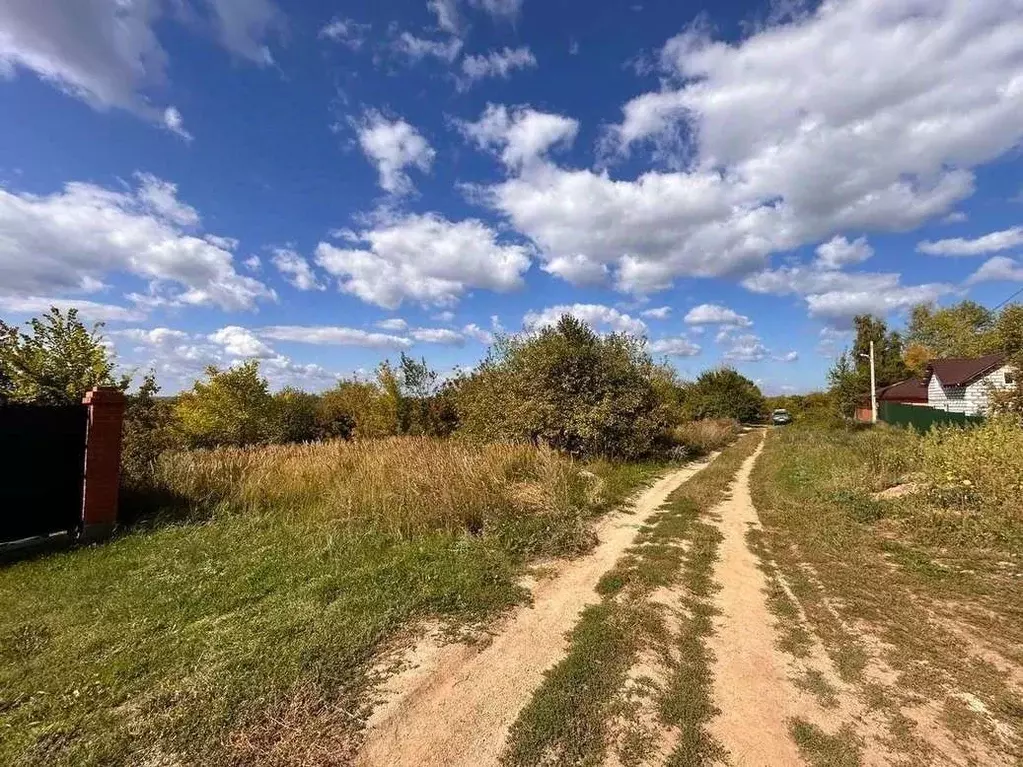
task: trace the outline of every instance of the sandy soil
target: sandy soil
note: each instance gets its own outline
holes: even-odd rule
[[[442,765],[446,767],[496,765],[510,727],[547,670],[564,657],[567,646],[566,637],[585,607],[600,601],[594,589],[599,580],[633,542],[639,527],[663,504],[670,492],[705,466],[706,462],[689,466],[661,479],[637,497],[632,513],[616,513],[606,518],[597,529],[599,544],[591,555],[559,565],[556,575],[537,584],[533,606],[517,610],[498,630],[492,641],[484,647],[456,644],[442,645],[427,636],[412,651],[407,669],[392,677],[383,688],[384,700],[374,711],[368,723],[365,743],[357,758],[356,765],[386,767]]]

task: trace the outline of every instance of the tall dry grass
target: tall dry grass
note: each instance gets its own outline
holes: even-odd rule
[[[705,455],[731,444],[738,436],[742,432],[742,428],[738,421],[731,419],[705,419],[687,422],[677,426],[672,430],[671,437],[676,447],[676,453],[684,457],[693,457]]]
[[[296,511],[405,537],[433,531],[482,533],[525,518],[585,517],[594,514],[607,500],[604,483],[581,471],[581,465],[550,449],[514,444],[479,444],[429,438],[399,437],[389,439],[167,453],[155,467],[155,489],[160,495],[174,497],[193,515],[232,511],[285,513]]]

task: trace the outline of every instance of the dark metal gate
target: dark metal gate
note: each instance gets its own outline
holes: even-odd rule
[[[87,409],[84,405],[64,406],[31,406],[9,405],[0,407],[0,542],[10,541],[76,529],[81,519],[87,420]]]

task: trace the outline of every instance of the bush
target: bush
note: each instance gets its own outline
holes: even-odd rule
[[[502,339],[477,371],[457,385],[455,396],[461,428],[468,434],[491,440],[514,440],[548,445],[577,456],[602,456],[635,460],[668,446],[669,407],[658,397],[654,382],[656,368],[640,340],[621,333],[601,337],[582,322],[566,315],[553,327],[544,328],[536,334]]]
[[[684,389],[683,411],[690,420],[715,419],[733,419],[742,422],[757,422],[763,417],[765,406],[764,397],[754,382],[728,367],[704,372],[696,381]]]
[[[388,396],[373,382],[349,380],[340,382],[336,387],[324,393],[320,398],[318,418],[318,429],[320,438],[340,438],[347,439],[392,436],[398,434],[398,417],[397,404],[393,397]]]
[[[192,447],[239,446],[263,443],[269,440],[274,400],[269,393],[267,381],[259,375],[258,361],[253,360],[223,371],[213,366],[207,368],[207,381],[196,381],[191,392],[182,394],[175,407],[175,413],[187,444]]]
[[[319,432],[320,397],[292,387],[287,387],[272,396],[272,403],[267,430],[268,441],[279,444],[296,443],[312,441],[318,438]]]

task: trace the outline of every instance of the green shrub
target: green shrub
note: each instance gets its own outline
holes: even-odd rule
[[[654,382],[657,369],[644,348],[643,341],[624,334],[599,335],[578,319],[565,315],[555,327],[547,327],[535,334],[501,339],[488,358],[472,375],[458,383],[455,395],[461,427],[465,433],[491,440],[514,440],[548,445],[578,456],[603,456],[628,459],[644,457],[668,446],[671,416],[667,404],[659,398]]]
[[[687,418],[694,420],[711,419],[733,419],[742,422],[757,422],[764,416],[765,402],[763,395],[754,382],[730,368],[722,368],[705,372],[684,390],[683,411]]]
[[[273,399],[270,395],[266,379],[260,376],[258,362],[253,360],[222,371],[212,365],[206,370],[208,381],[196,381],[191,391],[181,395],[175,407],[175,413],[183,435],[188,445],[193,447],[242,446],[267,442],[269,437]]]

